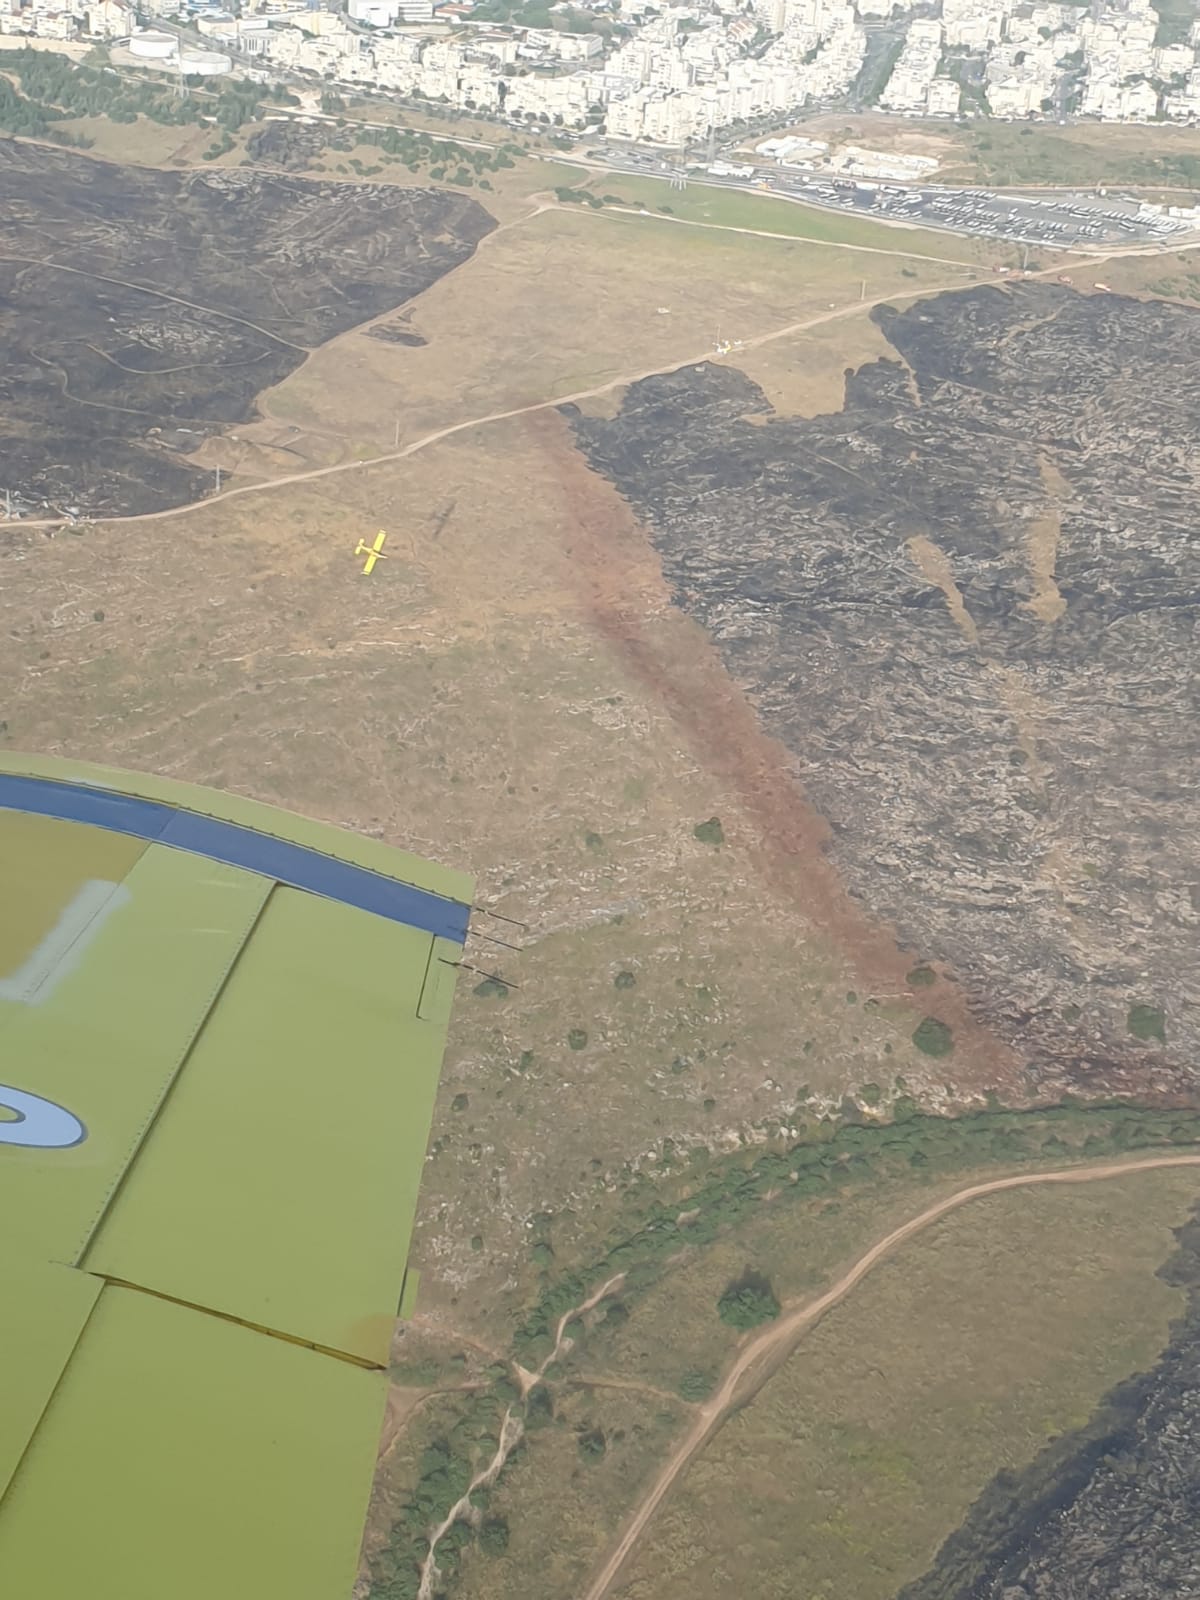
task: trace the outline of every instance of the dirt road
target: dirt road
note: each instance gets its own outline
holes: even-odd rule
[[[259,495],[289,486],[405,459],[447,438],[469,430],[601,396],[643,380],[717,359],[710,347],[693,354],[656,367],[622,375],[586,389],[574,391],[514,408],[487,413],[436,429],[400,449],[363,460],[353,460],[230,488],[214,495],[170,509],[133,515],[95,518],[96,526],[154,521],[187,516],[221,502],[247,495]],[[742,341],[740,350],[757,348],[845,318],[861,315],[877,306],[965,288],[964,273],[974,283],[996,282],[987,270],[962,263],[955,279],[854,301]],[[64,526],[64,517],[20,520],[15,525],[21,528],[52,528]],[[1090,269],[1111,258],[1145,253],[1134,247],[1087,260]],[[1028,277],[1052,277],[1063,270],[1062,264],[1029,273]]]
[[[718,1390],[701,1409],[691,1429],[680,1442],[640,1502],[616,1547],[584,1595],[582,1600],[604,1600],[662,1501],[691,1461],[734,1409],[743,1380],[753,1368],[785,1353],[831,1308],[844,1299],[884,1256],[955,1209],[975,1199],[1009,1189],[1036,1184],[1075,1184],[1108,1180],[1151,1169],[1181,1166],[1200,1166],[1200,1155],[1166,1155],[1095,1167],[1022,1174],[972,1185],[943,1198],[888,1234],[865,1252],[831,1288],[815,1300],[801,1303],[764,1328],[743,1347]]]

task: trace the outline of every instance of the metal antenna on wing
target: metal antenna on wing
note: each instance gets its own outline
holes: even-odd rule
[[[528,931],[528,924],[514,918],[480,905],[473,905],[472,910],[520,928],[524,931]]]
[[[522,948],[505,940],[487,934],[473,928],[468,928],[468,937],[473,937],[485,940],[521,954]]]
[[[445,964],[473,972],[484,978],[501,985],[506,989],[518,989],[520,986],[498,974],[488,972],[464,961],[450,961],[441,958]]]

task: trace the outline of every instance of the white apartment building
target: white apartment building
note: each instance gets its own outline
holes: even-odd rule
[[[934,78],[928,87],[926,98],[926,114],[936,117],[957,115],[961,102],[961,90],[958,83],[948,78]]]
[[[30,33],[37,37],[65,41],[74,39],[78,31],[78,25],[74,16],[67,12],[32,6],[0,14],[0,32],[15,33]]]
[[[911,24],[904,45],[879,99],[882,109],[911,113],[925,111],[928,89],[934,78],[941,60],[943,32],[941,23],[935,19],[917,19]]]
[[[1165,115],[1175,120],[1189,120],[1200,116],[1200,67],[1193,67],[1189,73],[1183,89],[1166,97],[1164,104]]]
[[[1013,0],[943,0],[942,28],[946,45],[979,51],[1000,40],[1003,34],[1005,20],[1013,9]]]
[[[1156,87],[1146,81],[1127,85],[1110,81],[1094,85],[1090,83],[1083,103],[1088,112],[1107,121],[1145,122],[1154,119],[1158,112],[1159,95]]]
[[[398,8],[398,0],[348,0],[347,13],[352,20],[380,28],[390,26],[396,19]]]
[[[106,39],[120,38],[130,35],[136,26],[136,14],[127,0],[93,0],[84,13],[86,32],[91,36]]]
[[[1193,45],[1179,44],[1154,49],[1152,53],[1153,75],[1161,81],[1189,74],[1195,65],[1195,51]]]
[[[529,29],[524,37],[527,44],[542,52],[550,54],[565,62],[587,62],[599,58],[603,52],[603,38],[597,34],[578,34],[549,30],[537,30]]]
[[[1025,117],[1041,109],[1043,100],[1047,98],[1044,85],[1036,79],[1009,77],[988,81],[986,95],[989,107],[994,115],[1013,118]]]

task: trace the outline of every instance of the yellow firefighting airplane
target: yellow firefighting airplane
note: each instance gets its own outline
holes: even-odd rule
[[[355,548],[355,555],[365,555],[367,559],[362,569],[363,575],[370,575],[378,559],[387,559],[382,549],[387,536],[381,529],[377,534],[372,546],[360,539]]]

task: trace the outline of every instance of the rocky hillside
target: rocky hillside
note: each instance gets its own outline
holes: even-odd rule
[[[613,420],[570,414],[581,449],[630,501],[653,537],[679,604],[704,625],[832,827],[831,854],[853,892],[905,941],[959,977],[977,1013],[1027,1059],[1031,1091],[1189,1088],[1200,1035],[1200,728],[1196,716],[1200,563],[1197,414],[1200,397],[1200,315],[1183,307],[1025,283],[944,295],[875,314],[896,355],[847,373],[844,410],[812,419],[772,416],[758,387],[730,366],[693,367],[632,386]]]

